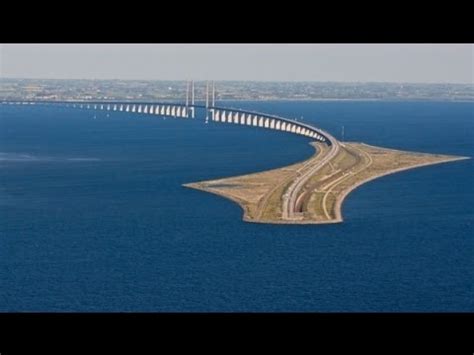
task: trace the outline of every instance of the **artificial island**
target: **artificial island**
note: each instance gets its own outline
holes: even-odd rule
[[[331,147],[324,143],[311,143],[316,149],[316,153],[308,160],[285,167],[263,172],[235,177],[185,184],[185,186],[213,193],[230,199],[240,205],[244,212],[243,219],[248,222],[297,224],[317,224],[342,222],[341,206],[346,196],[353,190],[364,183],[382,176],[413,168],[469,158],[455,156],[419,153],[382,148],[361,143],[337,142],[337,153],[331,156]]]

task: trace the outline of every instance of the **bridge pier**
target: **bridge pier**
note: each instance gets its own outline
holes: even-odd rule
[[[235,112],[233,116],[233,122],[234,124],[238,124],[239,122],[239,113],[237,112]]]

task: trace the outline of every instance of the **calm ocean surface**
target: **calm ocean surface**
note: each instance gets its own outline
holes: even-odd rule
[[[313,152],[306,138],[267,130],[223,124],[204,124],[202,120],[163,119],[154,116],[74,110],[63,108],[0,106],[0,311],[389,311],[474,311],[474,161],[468,160],[426,167],[384,177],[364,185],[350,194],[343,206],[344,224],[316,226],[286,226],[243,223],[240,206],[214,195],[181,187],[185,183],[277,168],[309,157]],[[340,138],[341,126],[345,126],[345,140],[421,152],[474,156],[474,103],[431,102],[229,102],[220,105],[253,109],[311,122]]]

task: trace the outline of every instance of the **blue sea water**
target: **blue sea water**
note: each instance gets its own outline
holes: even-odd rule
[[[309,157],[313,152],[308,139],[279,132],[225,124],[204,124],[202,119],[190,120],[166,119],[144,115],[83,111],[74,109],[0,105],[0,311],[310,311],[417,312],[474,311],[474,207],[473,159],[426,167],[384,177],[362,186],[349,195],[343,206],[344,223],[333,225],[293,226],[244,223],[240,206],[218,196],[182,187],[183,183],[247,173],[280,167]],[[252,109],[304,120],[329,131],[339,138],[344,124],[346,140],[421,152],[474,156],[474,103],[456,102],[228,102],[223,105]]]

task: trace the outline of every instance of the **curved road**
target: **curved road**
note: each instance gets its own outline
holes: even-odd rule
[[[306,183],[316,172],[330,161],[334,157],[338,154],[340,148],[339,143],[333,136],[326,132],[323,132],[325,136],[331,143],[331,148],[328,153],[324,156],[322,160],[318,161],[315,165],[311,167],[304,173],[297,177],[289,187],[283,196],[282,218],[288,220],[295,219],[296,203],[301,190]]]

